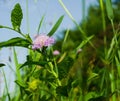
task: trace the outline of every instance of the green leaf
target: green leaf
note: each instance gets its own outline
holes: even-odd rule
[[[58,28],[60,25],[64,17],[65,16],[61,16],[56,23],[48,34],[50,36],[52,36]]]
[[[119,77],[120,77],[120,68],[119,70],[120,66],[120,63],[118,58],[116,57],[118,56],[115,56],[115,60],[116,64]]]
[[[44,15],[43,15],[40,21],[38,28],[37,34],[39,34],[40,29],[43,21],[44,19]]]
[[[89,101],[109,101],[109,98],[103,96],[100,96],[96,97],[94,99],[94,97],[88,100]]]
[[[25,88],[26,87],[28,86],[24,83],[18,80],[14,81],[21,87]]]
[[[1,64],[0,62],[0,67],[2,67],[6,65],[2,63]]]
[[[0,48],[4,47],[15,46],[19,46],[29,48],[27,47],[31,44],[28,40],[18,37],[10,39],[8,41],[0,42]]]
[[[20,31],[20,27],[23,16],[22,10],[20,4],[18,2],[14,7],[14,8],[11,13],[11,19],[12,25],[15,30]]]
[[[28,61],[26,62],[21,66],[18,68],[20,69],[25,66],[30,65],[36,65],[43,66],[48,63],[46,61],[42,61],[38,62],[39,61]]]
[[[109,19],[109,20],[113,20],[114,18],[114,16],[112,6],[111,0],[106,0],[106,5],[107,15]]]
[[[0,28],[3,28],[2,24],[1,26],[0,24]]]
[[[93,35],[89,37],[81,42],[80,45],[76,48],[76,52],[79,48],[80,49],[91,40],[94,36]]]
[[[88,79],[89,80],[95,79],[94,78],[99,76],[99,75],[95,73],[91,73]]]

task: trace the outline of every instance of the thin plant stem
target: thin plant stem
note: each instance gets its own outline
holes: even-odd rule
[[[68,31],[66,31],[64,39],[62,45],[62,50],[63,52],[63,47],[67,39],[69,33],[69,29],[66,30]]]
[[[45,16],[44,14],[41,19],[38,27],[37,34],[39,34],[40,30],[41,27]]]
[[[11,101],[11,100],[8,88],[7,83],[6,77],[3,69],[2,70],[5,82],[5,86],[6,88],[7,94],[9,101]]]
[[[115,85],[115,79],[114,74],[113,65],[112,68],[110,69],[112,69],[110,74],[111,84],[111,89],[112,93],[116,92],[115,91],[116,86]],[[116,94],[114,94],[112,96],[112,101],[116,101]]]
[[[20,73],[20,70],[18,64],[19,66],[17,56],[15,49],[14,47],[13,49],[14,61],[15,62],[16,70],[17,79],[20,81],[22,80]]]
[[[73,22],[81,33],[82,35],[81,36],[83,40],[86,39],[87,39],[86,33],[82,30],[82,29],[77,23],[71,14],[62,1],[63,0],[58,0],[61,5],[64,9]],[[92,42],[90,40],[89,43],[96,51],[96,49]]]
[[[82,0],[82,19],[85,20],[85,9],[86,11],[85,7],[86,9],[85,4],[86,0]]]
[[[103,30],[104,32],[106,29],[106,25],[105,16],[104,9],[103,0],[98,1],[100,2],[101,12],[102,18]]]
[[[22,33],[21,32],[14,29],[10,27],[6,26],[2,26],[2,28],[4,28],[15,31],[16,32],[23,36],[25,38],[27,37]]]
[[[27,27],[27,32],[29,33],[30,32],[29,23],[29,11],[28,7],[29,9],[28,4],[28,0],[26,0],[26,15]]]
[[[63,0],[59,0],[59,2],[66,12],[73,22],[77,27],[81,33],[84,40],[85,37],[86,39],[86,34],[82,29],[77,23],[71,14],[62,1]]]
[[[115,79],[115,77],[113,65],[113,61],[112,63],[111,74],[111,89],[112,93],[115,92],[116,88],[115,82],[116,84]],[[113,19],[109,20],[111,21],[112,29],[113,29],[114,39],[114,45],[118,44],[117,43],[117,38],[115,29],[113,21]],[[115,93],[112,97],[112,101],[116,101],[116,95]]]
[[[101,9],[102,21],[103,29],[104,33],[106,29],[106,25],[105,16],[104,9],[103,0],[99,0],[100,5]],[[107,53],[107,38],[105,33],[104,38],[104,45],[105,57]]]

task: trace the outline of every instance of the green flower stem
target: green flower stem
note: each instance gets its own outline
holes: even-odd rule
[[[115,41],[117,45],[117,37],[114,25],[112,18],[111,21],[110,19],[113,31],[115,37]]]
[[[58,78],[58,71],[57,64],[55,60],[55,58],[53,59],[55,66],[55,71]]]
[[[22,33],[21,32],[14,29],[10,27],[6,26],[2,26],[2,28],[4,28],[12,30],[19,33],[21,35],[25,38],[27,37]]]
[[[112,72],[110,73],[111,85],[111,92],[114,93],[115,91],[116,85],[115,87],[115,82],[114,71],[112,67]],[[112,96],[112,101],[116,101],[116,94],[115,94],[113,95]]]
[[[101,9],[102,20],[103,28],[104,32],[106,29],[106,25],[105,16],[104,9],[103,0],[99,0]]]
[[[56,81],[58,84],[59,87],[61,84],[60,80],[58,78],[58,73],[56,73],[53,69],[54,66],[53,65],[51,62],[48,63],[50,67],[50,72],[55,76],[56,80]],[[58,71],[57,69],[56,71]],[[55,67],[56,67],[56,66],[55,65]]]
[[[102,21],[103,29],[104,33],[106,29],[106,23],[105,18],[104,7],[103,0],[99,0],[100,5],[101,9]],[[104,49],[105,53],[105,57],[107,53],[107,38],[105,33],[104,37],[104,41],[105,51]]]

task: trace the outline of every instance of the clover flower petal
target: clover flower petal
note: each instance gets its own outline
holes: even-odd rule
[[[54,50],[53,53],[53,55],[59,55],[61,53],[57,50]]]
[[[33,49],[37,49],[41,48],[45,46],[46,47],[51,45],[54,44],[55,41],[54,38],[50,37],[46,35],[41,35],[37,36],[37,37],[33,42],[32,50]]]

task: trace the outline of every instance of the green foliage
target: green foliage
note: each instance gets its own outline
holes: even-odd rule
[[[11,19],[12,25],[15,30],[20,31],[20,27],[23,16],[21,7],[19,3],[17,3],[14,7],[14,8],[11,13]]]
[[[2,67],[6,65],[2,63],[1,64],[0,62],[0,67]]]
[[[28,54],[24,63],[19,63],[16,50],[13,47],[14,61],[16,69],[15,74],[17,76],[15,82],[18,86],[15,90],[16,95],[12,98],[8,90],[7,82],[6,77],[5,82],[7,90],[9,100],[18,101],[108,101],[112,99],[112,101],[116,101],[120,96],[119,92],[120,88],[120,73],[119,69],[120,65],[120,36],[119,38],[120,32],[118,22],[120,19],[119,13],[119,9],[120,9],[118,4],[118,9],[112,7],[111,1],[109,0],[106,1],[106,9],[104,9],[105,3],[103,0],[100,0],[100,6],[90,6],[87,17],[78,25],[74,19],[61,0],[59,1],[65,10],[72,20],[77,26],[78,29],[70,30],[63,31],[63,38],[59,39],[53,47],[54,48],[45,46],[39,49],[33,50],[31,46],[32,42],[30,35],[24,35],[20,30],[21,21],[23,16],[21,6],[17,3],[11,13],[11,20],[13,28],[8,27],[0,25],[0,28],[5,28],[16,31],[25,38],[17,37],[13,38],[6,41],[0,42],[0,48],[8,47],[13,46],[18,46],[27,48]],[[61,16],[57,21],[48,34],[48,36],[52,36],[56,31],[59,27],[63,20],[64,16]],[[38,34],[44,18],[44,15],[40,21],[38,29]],[[59,50],[61,54],[57,55],[53,54],[54,50]],[[3,63],[0,63],[0,67],[5,66]],[[110,22],[109,20],[113,20],[114,17],[114,25],[112,21]],[[113,10],[115,11],[113,18]],[[81,36],[83,34],[84,38]],[[107,14],[104,12],[107,11]],[[4,76],[5,77],[5,73]]]
[[[32,44],[27,40],[23,38],[17,37],[15,38],[9,39],[8,41],[0,42],[0,48],[13,46],[17,46],[29,48],[27,47],[30,45]]]
[[[52,36],[58,28],[60,25],[64,17],[65,16],[61,16],[56,23],[48,34],[50,36]]]
[[[42,17],[39,24],[37,33],[38,35],[40,30],[43,20],[44,20],[44,16],[42,16]]]
[[[65,96],[68,97],[67,86],[58,86],[56,89],[56,93],[61,96]]]
[[[74,60],[72,58],[68,57],[65,58],[61,61],[63,62],[58,63],[58,69],[59,79],[62,79],[67,77],[71,67],[72,67]]]
[[[19,67],[21,68],[28,65],[29,66],[30,65],[34,65],[43,66],[48,63],[45,61],[38,61],[40,62],[36,61],[27,61],[21,66]]]
[[[28,86],[24,83],[18,80],[15,80],[15,81],[20,87],[25,88]]]
[[[1,26],[0,24],[0,28],[3,28],[2,24]]]
[[[106,0],[106,7],[107,13],[109,20],[113,20],[114,18],[113,10],[111,0]]]

